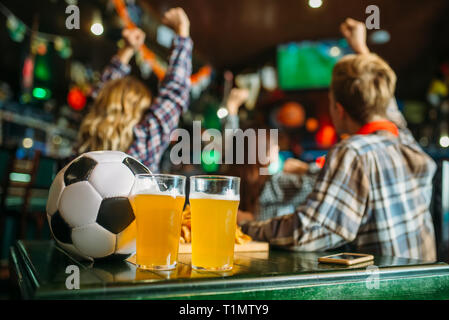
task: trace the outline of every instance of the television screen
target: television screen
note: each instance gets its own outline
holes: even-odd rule
[[[297,43],[290,43],[278,46],[277,53],[277,61],[279,84],[280,88],[284,90],[292,90],[311,89],[328,88],[331,81],[332,70],[337,61],[343,56],[352,52],[345,38],[337,40],[326,40],[313,42],[311,41],[304,41]]]

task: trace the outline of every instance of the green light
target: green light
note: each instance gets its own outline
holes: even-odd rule
[[[48,65],[48,59],[45,57],[41,56],[37,56],[35,66],[35,74],[36,78],[42,81],[49,81],[51,77],[50,71]]]
[[[32,93],[35,98],[43,100],[43,99],[47,99],[49,98],[51,94],[50,90],[43,88],[37,87],[35,88],[34,88]]]
[[[270,163],[268,167],[268,173],[272,175],[277,173],[281,171],[283,167],[283,162],[285,162],[281,159],[278,160],[278,161]]]
[[[11,173],[10,174],[10,180],[14,182],[18,182],[29,183],[31,179],[31,176],[28,174],[26,174],[13,172]]]
[[[207,151],[203,151],[202,154],[202,164],[201,162],[203,169],[207,172],[214,172],[218,170],[219,166],[218,162],[220,161],[221,157],[221,153],[215,150],[209,150]]]

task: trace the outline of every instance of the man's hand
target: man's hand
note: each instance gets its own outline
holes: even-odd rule
[[[340,30],[343,35],[346,39],[349,44],[356,53],[361,54],[369,53],[370,52],[367,46],[366,41],[366,28],[364,23],[350,18],[347,18],[340,26]]]
[[[237,224],[239,224],[239,225],[245,222],[252,221],[254,221],[254,215],[251,213],[246,211],[238,210],[237,217]]]
[[[236,115],[241,105],[246,102],[249,97],[249,90],[245,89],[233,88],[230,92],[228,99],[226,103],[226,106],[230,115]]]
[[[304,162],[297,159],[291,158],[290,158],[285,161],[284,165],[283,170],[286,173],[290,173],[300,175],[307,173],[309,166],[308,164]]]
[[[174,30],[179,36],[184,37],[190,37],[190,22],[185,12],[182,8],[176,7],[178,8],[173,8],[166,12],[162,20],[163,23]]]

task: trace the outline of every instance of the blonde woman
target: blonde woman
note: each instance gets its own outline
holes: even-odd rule
[[[157,172],[162,154],[170,142],[170,133],[177,127],[181,113],[187,109],[189,101],[192,46],[192,41],[189,36],[190,22],[182,8],[175,8],[168,11],[162,21],[176,32],[166,75],[159,90],[159,95],[153,100],[149,91],[141,81],[129,76],[130,70],[129,62],[138,48],[144,43],[145,33],[139,29],[130,29],[124,30],[123,35],[127,45],[114,56],[102,76],[101,90],[96,94],[95,102],[81,124],[77,153],[99,150],[117,150],[125,152],[135,157],[141,161],[153,172]]]

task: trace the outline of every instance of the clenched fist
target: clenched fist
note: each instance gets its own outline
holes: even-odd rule
[[[123,38],[128,46],[134,49],[134,50],[138,50],[144,43],[145,39],[145,34],[141,29],[137,28],[132,28],[134,29],[124,29],[122,33]]]
[[[248,100],[249,96],[249,90],[245,89],[233,88],[230,93],[227,102],[227,108],[229,112],[229,114],[234,115],[238,114],[238,110],[241,105]]]
[[[190,33],[190,22],[185,12],[182,8],[176,7],[178,8],[173,8],[166,12],[162,20],[163,23],[174,30],[179,36],[184,37],[189,37]]]
[[[350,18],[347,18],[340,26],[340,30],[344,37],[345,37],[349,44],[356,53],[361,54],[370,53],[366,43],[366,28],[364,23]]]

